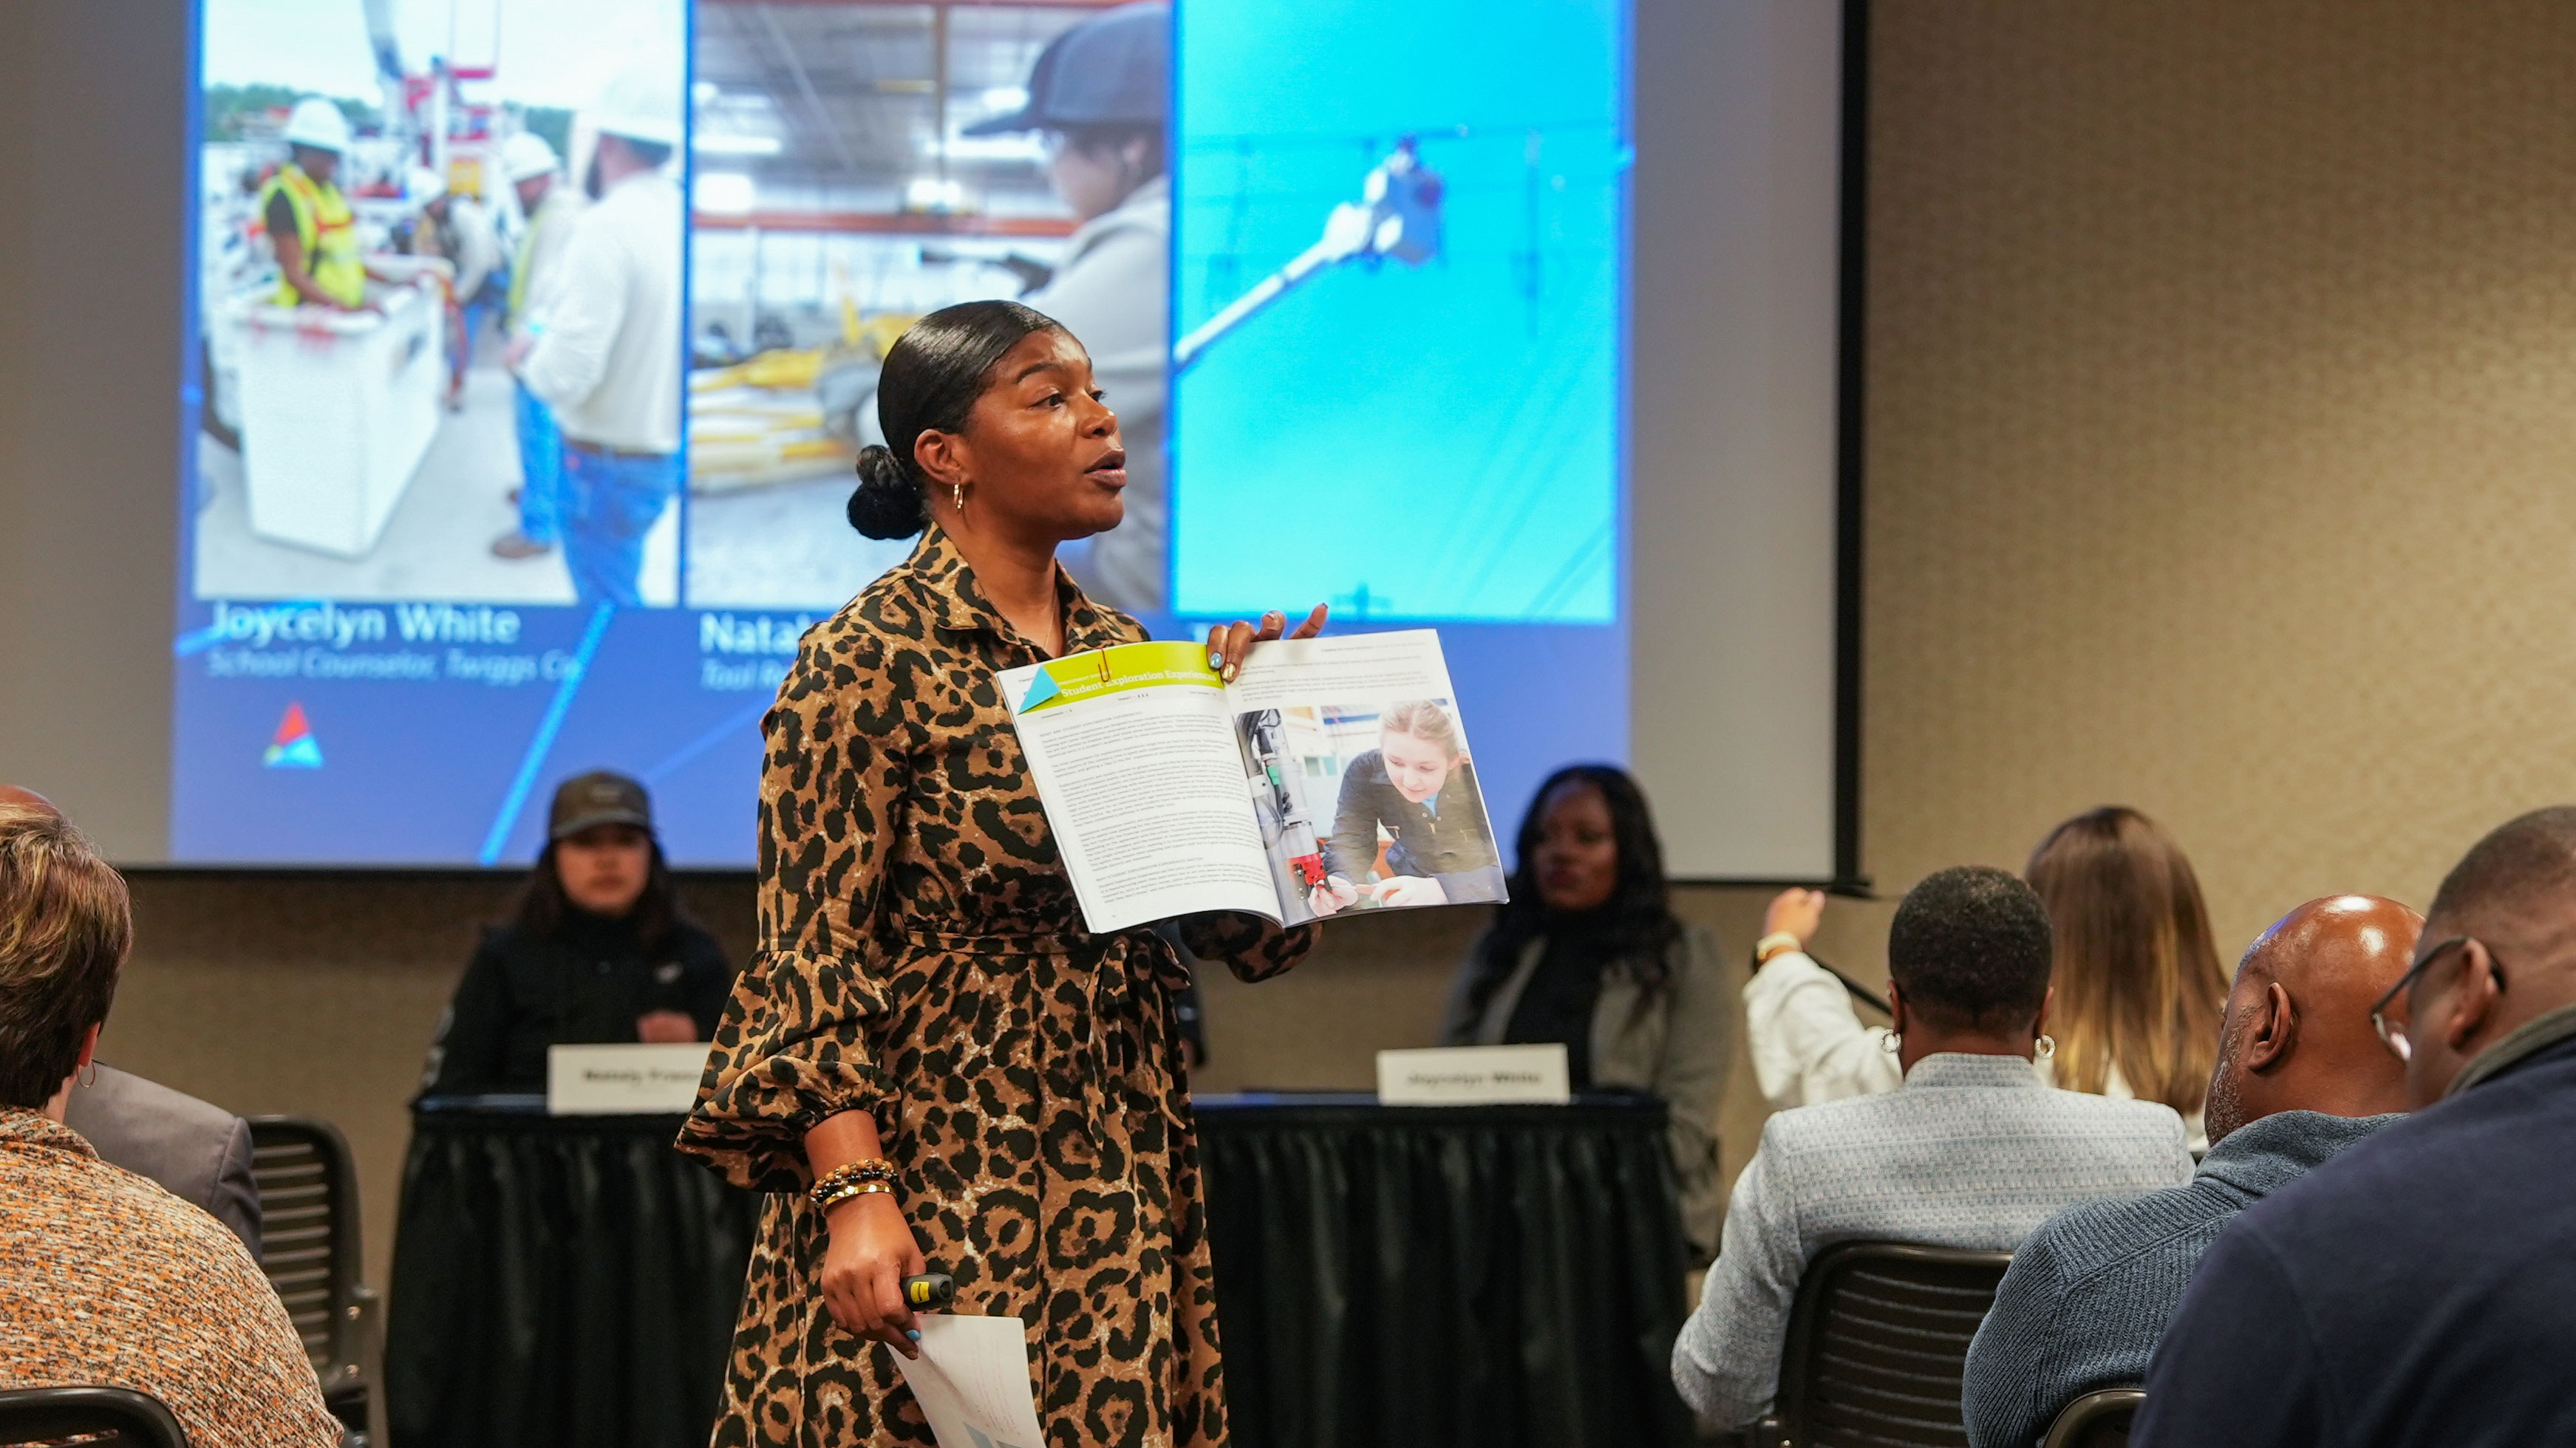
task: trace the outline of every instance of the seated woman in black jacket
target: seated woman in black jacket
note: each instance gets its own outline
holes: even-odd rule
[[[536,1092],[546,1088],[548,1048],[553,1045],[625,1042],[683,1043],[710,1039],[725,1006],[734,974],[716,940],[683,915],[652,827],[648,797],[640,783],[603,770],[570,780],[559,789],[552,804],[548,845],[539,857],[511,922],[487,931],[466,971],[429,1055],[425,1094]]]
[[[1733,994],[1709,932],[1679,920],[1670,909],[1659,843],[1643,795],[1629,774],[1609,765],[1577,765],[1558,770],[1543,782],[1522,824],[1509,900],[1471,950],[1457,977],[1443,1031],[1445,1046],[1562,1042],[1575,1090],[1636,1091],[1665,1099],[1685,1234],[1701,1263],[1715,1256],[1723,1204],[1716,1126],[1734,1041]]]
[[[1310,908],[1326,916],[1366,900],[1372,906],[1415,906],[1502,900],[1504,878],[1494,837],[1455,717],[1442,701],[1418,700],[1390,704],[1380,717],[1380,748],[1357,755],[1343,773],[1331,836],[1321,844],[1326,880],[1309,893]],[[1389,836],[1382,879],[1370,882],[1377,865],[1381,826]]]

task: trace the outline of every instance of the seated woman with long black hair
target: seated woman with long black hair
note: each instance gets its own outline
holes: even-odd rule
[[[1456,983],[1443,1033],[1444,1045],[1563,1042],[1574,1088],[1646,1092],[1666,1101],[1686,1234],[1701,1263],[1715,1255],[1723,1198],[1716,1127],[1719,1101],[1732,1059],[1734,1018],[1716,944],[1706,929],[1680,921],[1670,910],[1659,841],[1643,794],[1628,773],[1610,765],[1577,765],[1558,770],[1543,782],[1521,825],[1508,902],[1471,950]]]
[[[733,973],[718,943],[684,914],[653,830],[648,796],[640,783],[603,770],[575,778],[559,787],[550,812],[548,844],[539,856],[510,922],[487,931],[464,976],[430,1053],[424,1088],[427,1095],[544,1091],[549,1047],[559,1044],[710,1041],[729,994]]]

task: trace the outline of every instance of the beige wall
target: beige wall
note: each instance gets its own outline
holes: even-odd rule
[[[2576,10],[2551,3],[1882,1],[1872,96],[1865,861],[1886,894],[1960,860],[2015,865],[2052,820],[2115,799],[2163,817],[2191,847],[2230,947],[2302,897],[2357,888],[2418,900],[2483,827],[2576,788],[2576,78]],[[111,1058],[240,1110],[310,1110],[342,1121],[363,1157],[375,1278],[381,1282],[410,1090],[424,1041],[498,884],[459,878],[157,875],[138,881],[144,939],[107,1039]],[[1335,924],[1323,955],[1283,982],[1209,988],[1216,1056],[1203,1087],[1366,1085],[1375,1048],[1426,1040],[1474,912]],[[1887,906],[1844,906],[1828,926],[1827,954],[1874,973]],[[1745,892],[1690,889],[1682,907],[1740,952],[1759,902]],[[747,934],[748,883],[693,881],[698,908],[738,948]],[[1727,1143],[1739,1161],[1759,1120],[1739,1072]]]

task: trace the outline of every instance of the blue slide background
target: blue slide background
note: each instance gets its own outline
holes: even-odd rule
[[[1617,0],[1344,0],[1295,6],[1293,22],[1268,0],[1183,0],[1178,12],[1179,127],[1174,327],[1185,334],[1316,241],[1333,203],[1358,199],[1363,175],[1407,135],[1445,183],[1442,253],[1425,264],[1360,261],[1320,272],[1218,340],[1177,380],[1172,422],[1177,605],[1187,613],[1235,613],[1324,587],[1338,608],[1373,618],[1608,623],[1617,617],[1621,277],[1625,147],[1624,6]]]
[[[1319,279],[1216,346],[1175,391],[1175,581],[1182,617],[1146,620],[1158,637],[1198,632],[1204,620],[1331,596],[1343,629],[1438,623],[1495,825],[1507,840],[1543,772],[1574,759],[1624,759],[1629,738],[1622,441],[1627,134],[1626,0],[1270,6],[1251,0],[1181,0],[1175,326],[1184,331],[1232,296],[1219,237],[1243,286],[1303,247],[1406,127],[1422,127],[1421,156],[1448,181],[1447,255],[1424,268],[1347,269]],[[762,714],[809,614],[520,607],[508,643],[405,641],[393,603],[197,599],[183,575],[177,619],[170,859],[181,864],[513,867],[536,855],[552,786],[585,768],[618,767],[648,783],[674,865],[750,867]],[[377,637],[260,640],[238,611],[323,612],[384,614]],[[272,767],[266,756],[291,707],[304,714],[321,768]],[[343,678],[353,655],[423,655],[417,680]],[[1540,133],[1536,210],[1526,158],[1532,129]],[[192,381],[182,437],[199,428]]]

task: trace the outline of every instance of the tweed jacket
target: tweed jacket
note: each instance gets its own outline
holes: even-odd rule
[[[1967,1357],[1962,1404],[1971,1448],[2030,1448],[2041,1440],[2058,1412],[2084,1392],[2143,1383],[2151,1357],[2209,1244],[2243,1209],[2402,1116],[2347,1118],[2287,1110],[2246,1124],[2218,1141],[2188,1184],[2127,1200],[2087,1203],[2059,1212],[2030,1236],[2008,1271]]]
[[[0,1106],[0,1341],[0,1390],[54,1384],[128,1387],[162,1399],[199,1448],[337,1448],[343,1430],[324,1405],[313,1367],[279,1297],[239,1239],[212,1217],[146,1178],[104,1162],[77,1132],[29,1110]]]
[[[1676,1342],[1672,1363],[1677,1388],[1704,1420],[1726,1429],[1760,1418],[1774,1397],[1789,1313],[1803,1268],[1824,1248],[1845,1241],[1896,1241],[1967,1249],[2010,1250],[2052,1213],[2076,1202],[2179,1185],[2192,1175],[2181,1119],[2167,1106],[2062,1091],[2043,1085],[2021,1057],[1936,1053],[1917,1062],[1899,1089],[1780,1112],[1770,1118],[1755,1156],[1738,1179],[1703,1295]]]

